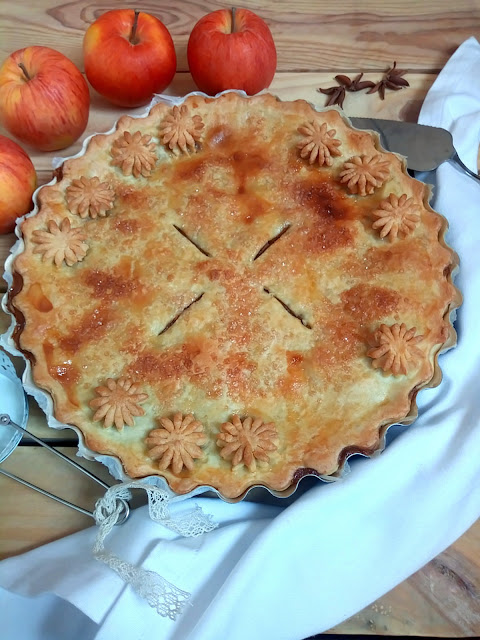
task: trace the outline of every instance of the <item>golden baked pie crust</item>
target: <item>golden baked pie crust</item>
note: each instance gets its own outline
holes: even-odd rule
[[[461,299],[450,278],[459,261],[443,240],[447,221],[428,206],[429,188],[407,175],[403,159],[380,148],[377,135],[353,129],[337,109],[317,112],[305,101],[283,102],[268,94],[248,99],[229,92],[216,99],[191,96],[178,108],[161,102],[144,118],[121,117],[113,133],[93,136],[83,156],[65,161],[60,179],[38,191],[39,211],[20,224],[25,246],[12,267],[20,286],[10,292],[9,305],[19,321],[17,344],[31,359],[34,382],[53,396],[55,418],[80,429],[90,450],[119,457],[130,478],[162,475],[176,493],[186,493],[199,486],[212,486],[225,498],[236,499],[257,484],[279,492],[289,489],[307,471],[327,478],[339,473],[350,452],[372,453],[380,448],[387,425],[414,420],[416,392],[439,382],[438,353],[456,343],[450,315]]]

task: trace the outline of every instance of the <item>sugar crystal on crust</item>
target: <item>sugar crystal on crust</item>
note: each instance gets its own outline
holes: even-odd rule
[[[59,225],[54,219],[47,222],[47,231],[43,230],[35,230],[32,234],[32,242],[38,245],[32,252],[42,254],[42,261],[53,260],[56,266],[60,266],[64,260],[68,267],[83,260],[89,247],[85,242],[87,235],[81,228],[72,227],[69,219],[65,217]]]
[[[175,413],[172,419],[164,417],[159,419],[160,427],[151,431],[147,437],[146,442],[149,449],[148,456],[154,460],[158,460],[158,469],[165,470],[170,467],[174,474],[179,474],[184,467],[191,471],[194,467],[194,460],[203,457],[202,445],[206,444],[207,438],[203,431],[203,425],[190,414],[184,416],[180,413]]]
[[[181,152],[184,153],[195,150],[196,144],[200,139],[204,125],[201,116],[197,114],[192,116],[190,114],[187,106],[184,104],[179,107],[174,106],[171,114],[167,115],[160,126],[160,134],[162,143],[175,153]]]
[[[231,421],[221,424],[221,431],[218,435],[217,444],[220,449],[220,455],[227,460],[231,460],[232,466],[244,465],[252,472],[256,470],[256,460],[269,462],[270,458],[267,452],[275,451],[278,447],[277,442],[278,436],[277,431],[273,422],[265,423],[259,418],[253,418],[249,416],[242,421],[238,415],[234,415]]]
[[[415,229],[420,218],[418,214],[420,208],[414,202],[413,198],[408,198],[407,194],[403,194],[399,197],[394,194],[390,194],[387,199],[383,200],[379,205],[378,209],[371,214],[378,219],[372,224],[372,229],[378,229],[381,239],[386,237],[392,242],[399,234],[405,236],[411,233]]]
[[[416,345],[424,339],[423,335],[415,336],[416,330],[416,326],[407,330],[405,323],[399,324],[398,323],[388,326],[382,323],[374,335],[376,345],[366,353],[372,360],[372,364],[374,368],[380,368],[385,372],[390,372],[396,376],[401,374],[406,375],[423,357],[423,353]]]
[[[300,149],[300,157],[309,159],[309,164],[313,164],[317,161],[320,166],[326,165],[330,167],[333,163],[332,156],[340,156],[341,152],[338,148],[341,144],[340,140],[335,138],[336,130],[332,129],[329,130],[326,123],[319,124],[315,119],[309,123],[298,128],[299,133],[303,134],[306,137],[298,143],[297,148]]]
[[[116,139],[112,146],[111,152],[113,159],[113,165],[119,166],[125,176],[132,175],[136,178],[141,176],[148,177],[151,173],[157,161],[157,156],[155,150],[156,146],[154,142],[151,142],[151,136],[143,135],[139,130],[133,134],[126,130],[122,136]]]
[[[93,417],[93,421],[103,421],[103,426],[107,428],[114,425],[120,431],[125,425],[134,426],[134,417],[140,416],[144,415],[144,411],[139,405],[148,398],[148,394],[139,392],[140,385],[127,377],[121,377],[116,380],[112,378],[108,378],[105,385],[97,387],[95,391],[98,397],[90,401],[89,406],[96,411]]]
[[[340,180],[342,184],[345,184],[351,193],[363,196],[373,194],[375,189],[381,187],[389,176],[389,163],[387,159],[378,154],[372,156],[370,155],[355,156],[349,161],[345,162],[344,167],[340,174]]]
[[[78,179],[73,180],[66,190],[66,200],[70,211],[77,214],[82,218],[90,217],[94,219],[98,217],[105,217],[108,211],[113,208],[115,196],[115,192],[108,182],[101,182],[98,177],[87,178],[83,176]]]

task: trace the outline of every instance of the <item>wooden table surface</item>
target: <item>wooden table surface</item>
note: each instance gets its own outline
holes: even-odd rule
[[[377,94],[348,93],[344,106],[347,115],[378,117],[416,121],[424,97],[447,60],[460,44],[472,34],[480,39],[480,0],[397,0],[333,1],[311,0],[243,0],[242,6],[253,10],[263,17],[271,28],[278,52],[278,70],[269,90],[284,99],[303,98],[319,106],[325,105],[325,97],[316,89],[333,85],[335,74],[342,73],[352,76],[363,71],[366,79],[379,80],[386,69],[396,60],[399,68],[407,69],[408,88],[387,94],[383,102]],[[332,633],[457,637],[480,636],[480,524],[479,520],[458,541],[406,581],[349,620],[333,629]],[[17,49],[31,45],[49,46],[64,53],[83,70],[81,46],[84,31],[92,21],[106,10],[131,4],[123,0],[91,2],[80,0],[63,3],[53,0],[17,0],[0,4],[0,62]],[[0,482],[0,558],[16,554],[91,525],[90,519],[50,500],[2,476]],[[99,494],[95,485],[26,439],[3,464],[4,468],[53,490],[61,490],[64,497],[90,508]],[[186,46],[192,26],[205,13],[223,7],[221,3],[206,0],[198,1],[149,0],[135,3],[135,8],[154,14],[167,25],[175,42],[179,69],[167,93],[180,96],[195,89],[186,60]],[[54,155],[70,156],[78,150],[84,137],[93,132],[108,130],[122,111],[110,105],[93,91],[87,132],[74,145],[58,153],[41,153],[24,146],[35,164],[40,185],[50,180],[52,159]],[[75,438],[70,430],[58,432],[47,428],[42,411],[31,400],[29,426],[34,433],[59,446],[70,456],[75,456]],[[0,262],[4,261],[14,240],[12,235],[0,236]],[[107,471],[97,463],[84,463],[107,480]],[[0,311],[0,334],[7,326],[9,319]]]

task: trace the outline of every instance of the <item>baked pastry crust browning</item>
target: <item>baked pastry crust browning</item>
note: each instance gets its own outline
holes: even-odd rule
[[[158,103],[145,118],[121,117],[113,134],[93,136],[83,156],[65,161],[61,178],[38,191],[39,210],[20,225],[26,247],[15,259],[14,270],[22,285],[10,293],[10,308],[26,321],[16,334],[19,348],[30,355],[35,383],[53,396],[55,418],[80,430],[90,450],[119,457],[129,477],[163,476],[175,492],[186,493],[199,486],[212,486],[226,499],[239,499],[251,486],[262,485],[279,492],[292,490],[304,470],[329,478],[340,474],[346,457],[357,450],[370,454],[381,448],[387,425],[414,419],[416,392],[439,382],[438,353],[456,343],[450,315],[461,299],[451,280],[458,258],[443,242],[446,220],[428,206],[429,188],[407,175],[402,158],[382,150],[374,133],[354,130],[337,109],[317,112],[305,101],[282,102],[270,95],[247,98],[229,92],[216,99],[190,95],[179,108]],[[44,259],[38,252],[38,234],[65,225],[80,229],[87,251],[73,264]],[[94,217],[71,203],[72,188],[93,181],[111,194]],[[123,387],[118,399],[107,400],[112,382]]]

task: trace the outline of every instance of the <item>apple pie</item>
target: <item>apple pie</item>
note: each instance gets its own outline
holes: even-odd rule
[[[248,98],[231,91],[215,99],[192,95],[177,105],[158,103],[143,118],[121,117],[113,133],[93,135],[81,156],[66,160],[53,182],[39,189],[37,210],[20,224],[24,246],[13,262],[14,281],[9,293],[9,308],[18,321],[13,339],[31,363],[35,385],[51,394],[56,419],[79,430],[89,450],[119,458],[129,478],[162,476],[174,492],[184,494],[200,486],[212,487],[226,499],[240,499],[253,485],[287,493],[308,473],[328,480],[339,475],[351,453],[372,454],[382,448],[386,429],[393,423],[410,423],[416,415],[415,397],[420,389],[440,383],[437,356],[456,342],[451,317],[461,298],[452,281],[458,258],[443,240],[447,221],[429,207],[429,187],[407,175],[403,158],[381,149],[376,134],[354,129],[338,109],[317,111],[305,101],[283,102],[269,94]]]

